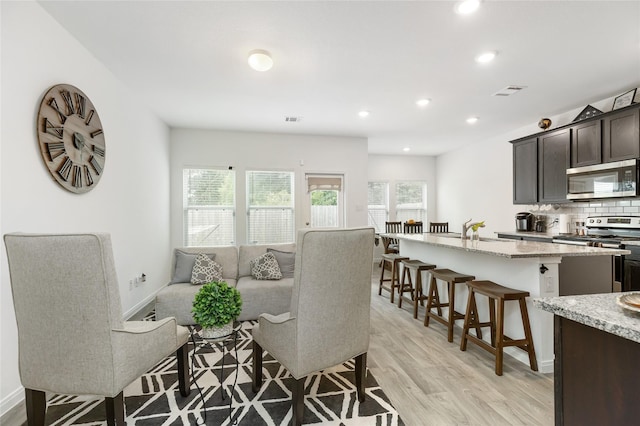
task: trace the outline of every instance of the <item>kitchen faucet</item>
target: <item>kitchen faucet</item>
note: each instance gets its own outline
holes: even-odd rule
[[[482,223],[480,222],[469,223],[473,220],[471,219],[470,219],[462,224],[462,228],[461,239],[464,240],[468,238],[467,235],[468,230],[475,225]]]

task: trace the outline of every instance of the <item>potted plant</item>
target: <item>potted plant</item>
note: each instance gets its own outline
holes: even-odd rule
[[[195,322],[203,328],[203,338],[218,338],[231,334],[233,329],[233,321],[241,314],[242,300],[239,291],[235,288],[222,281],[216,281],[203,285],[196,295],[194,299],[192,312]]]

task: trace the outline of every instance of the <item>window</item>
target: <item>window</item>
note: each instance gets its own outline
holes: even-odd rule
[[[204,246],[231,245],[235,244],[235,172],[231,170],[203,169],[183,169],[183,218],[184,246]]]
[[[295,242],[294,231],[295,227],[294,220],[294,200],[293,193],[294,172],[247,171],[247,210],[248,243],[253,244],[267,244]]]
[[[410,219],[417,221],[426,221],[426,199],[427,185],[423,182],[400,182],[396,184],[396,220],[404,222]]]
[[[385,232],[385,222],[389,220],[389,213],[388,202],[389,198],[388,189],[389,186],[387,182],[368,182],[368,222],[369,226],[373,226],[377,232]]]

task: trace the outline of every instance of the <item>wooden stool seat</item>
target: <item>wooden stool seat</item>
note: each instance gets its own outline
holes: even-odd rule
[[[399,289],[398,307],[401,308],[405,292],[409,292],[413,303],[413,314],[415,320],[418,316],[418,305],[419,303],[424,306],[424,301],[428,298],[423,294],[422,281],[422,272],[435,269],[436,265],[423,262],[417,259],[413,260],[402,261],[403,267],[404,267],[401,281]],[[415,271],[416,277],[415,284],[412,282],[411,271]]]
[[[500,377],[503,373],[503,350],[505,346],[515,346],[527,352],[529,357],[530,367],[535,372],[538,368],[525,298],[530,296],[530,292],[508,288],[490,281],[468,281],[469,295],[460,349],[465,352],[467,341],[471,341],[496,356],[495,367],[495,373]],[[521,316],[525,339],[512,339],[504,334],[504,301],[519,301]],[[488,322],[480,322],[477,312],[475,294],[481,294],[488,297],[489,303],[489,314],[490,318]],[[469,334],[469,328],[491,327],[491,341],[490,345],[482,339],[481,335],[475,336]]]
[[[456,320],[465,318],[465,314],[455,311],[455,284],[467,282],[475,279],[475,276],[463,274],[447,269],[434,269],[430,271],[431,275],[430,285],[428,295],[424,326],[427,327],[431,318],[447,326],[448,330],[448,341],[453,342],[453,327]],[[441,302],[439,296],[436,279],[447,282],[449,298],[447,302]],[[444,317],[442,313],[442,307],[448,307],[447,317]],[[437,313],[432,312],[432,308],[436,308]],[[481,334],[480,327],[476,330]]]
[[[409,260],[409,257],[394,253],[386,253],[382,255],[382,260],[380,281],[378,294],[381,295],[383,288],[390,292],[390,302],[394,303],[395,289],[400,287],[399,265],[401,261]],[[385,272],[385,267],[388,263],[390,265],[391,273],[391,278],[384,278]],[[384,282],[390,282],[390,286],[385,286]]]

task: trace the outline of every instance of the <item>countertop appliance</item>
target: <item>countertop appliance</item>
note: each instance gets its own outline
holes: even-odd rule
[[[533,231],[534,227],[534,215],[530,213],[526,212],[521,212],[516,214],[516,231]]]
[[[640,290],[640,217],[632,216],[605,216],[601,217],[588,217],[585,222],[586,228],[585,235],[562,235],[554,236],[552,241],[556,243],[571,244],[598,247],[628,249],[632,254],[621,256],[616,256],[615,263],[615,281],[620,282],[622,291],[635,291]]]
[[[639,161],[636,159],[628,160],[575,168],[566,169],[568,187],[567,199],[572,200],[582,200],[606,198],[633,197],[638,196],[638,167]]]

